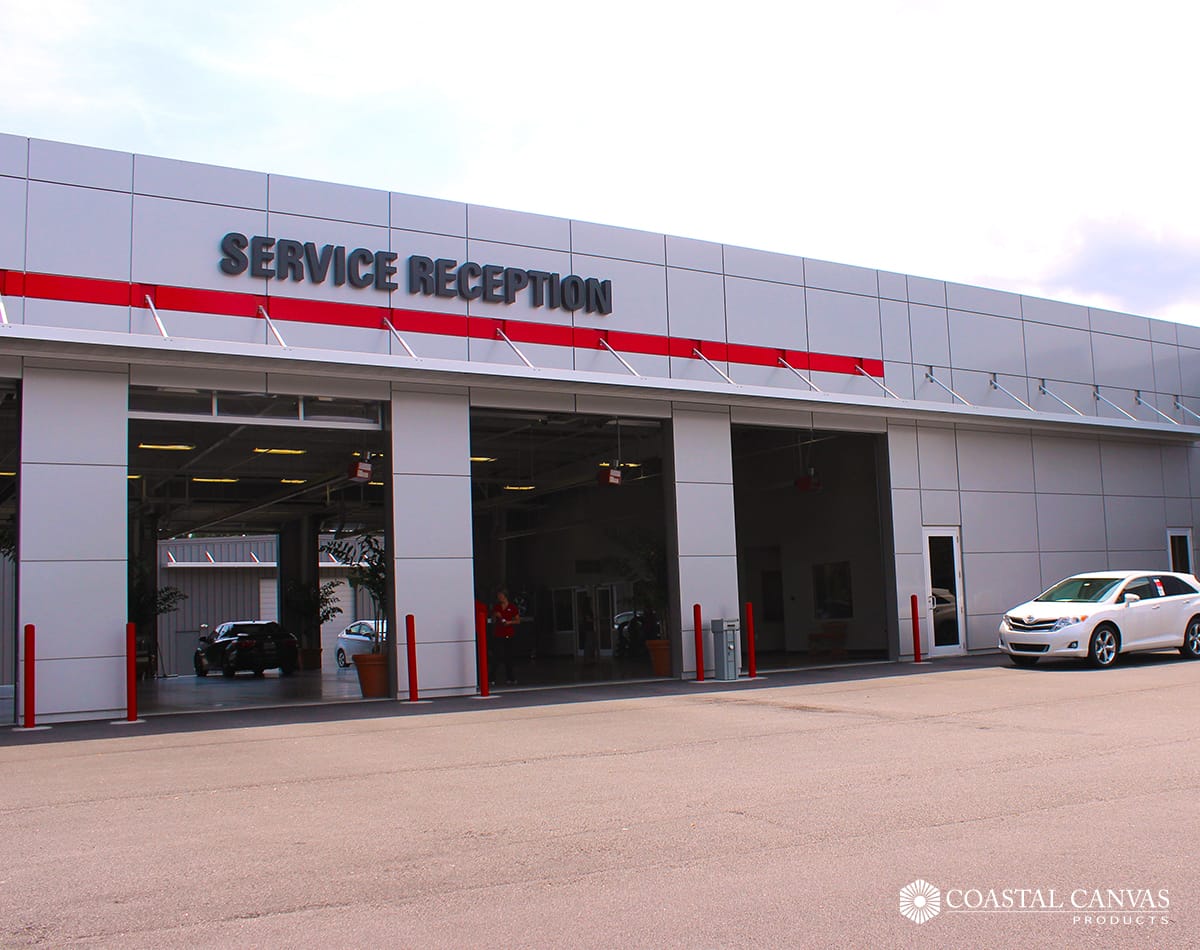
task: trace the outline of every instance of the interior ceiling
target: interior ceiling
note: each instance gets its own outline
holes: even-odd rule
[[[603,463],[621,462],[625,479],[658,476],[662,470],[662,427],[659,421],[621,419],[605,416],[543,413],[537,414],[492,410],[473,410],[471,414],[471,457],[493,461],[473,461],[471,468],[475,505],[532,505],[554,492],[594,483]],[[532,484],[534,488],[526,492],[507,491],[506,486]]]
[[[166,537],[189,533],[271,533],[300,516],[317,516],[326,528],[352,524],[374,530],[383,528],[385,489],[390,464],[383,452],[388,438],[386,432],[307,427],[281,427],[242,423],[133,419],[130,423],[129,462],[131,514],[158,517],[160,535]],[[371,484],[355,483],[348,477],[351,464],[370,458],[372,466]],[[192,445],[188,450],[151,449],[143,445]],[[270,454],[255,449],[302,450],[302,454]],[[199,479],[237,479],[225,482],[195,481]]]
[[[391,463],[385,453],[391,438],[387,432],[269,425],[246,422],[205,422],[135,418],[130,421],[130,473],[129,494],[132,515],[157,517],[161,538],[187,534],[272,533],[301,515],[316,516],[325,530],[347,527],[381,531],[386,525],[386,492]],[[637,463],[623,470],[626,479],[658,476],[661,472],[662,436],[658,421],[616,420],[610,417],[475,410],[471,414],[471,455],[494,460],[471,463],[473,497],[476,507],[518,507],[543,504],[548,494],[594,482],[603,462]],[[347,477],[351,464],[369,457],[373,464],[372,484],[355,484]],[[302,449],[304,454],[286,455],[255,452],[264,448]],[[146,445],[189,445],[192,449],[175,451],[139,447]],[[513,491],[504,486],[535,485],[530,491]],[[237,479],[229,482],[199,482],[195,479]]]

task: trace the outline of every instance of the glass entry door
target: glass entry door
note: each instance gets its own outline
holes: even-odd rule
[[[611,657],[613,652],[613,620],[614,592],[611,586],[576,588],[574,592],[575,606],[576,656],[588,659],[595,659],[599,657]]]
[[[962,594],[962,574],[959,530],[955,528],[925,528],[926,611],[929,655],[956,655],[965,652],[965,613]]]

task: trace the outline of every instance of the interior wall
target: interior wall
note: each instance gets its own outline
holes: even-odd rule
[[[509,509],[484,510],[475,520],[476,551],[489,553],[477,561],[476,596],[490,603],[498,586],[505,586],[513,597],[524,596],[531,610],[539,652],[565,653],[568,644],[554,640],[549,594],[556,588],[613,586],[616,597],[614,611],[651,606],[632,602],[630,577],[639,571],[647,543],[663,550],[663,480],[658,474],[641,477],[627,473],[621,486],[582,485]]]

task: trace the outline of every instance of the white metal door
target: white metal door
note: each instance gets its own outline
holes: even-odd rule
[[[924,528],[924,551],[926,586],[926,622],[928,653],[934,656],[960,655],[965,652],[965,618],[959,529],[955,527]]]
[[[278,579],[274,577],[259,579],[259,613],[257,619],[263,620],[278,621]]]

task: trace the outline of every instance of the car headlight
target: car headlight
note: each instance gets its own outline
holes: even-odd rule
[[[1057,631],[1082,622],[1086,620],[1086,616],[1068,617],[1058,619],[1050,630]]]

